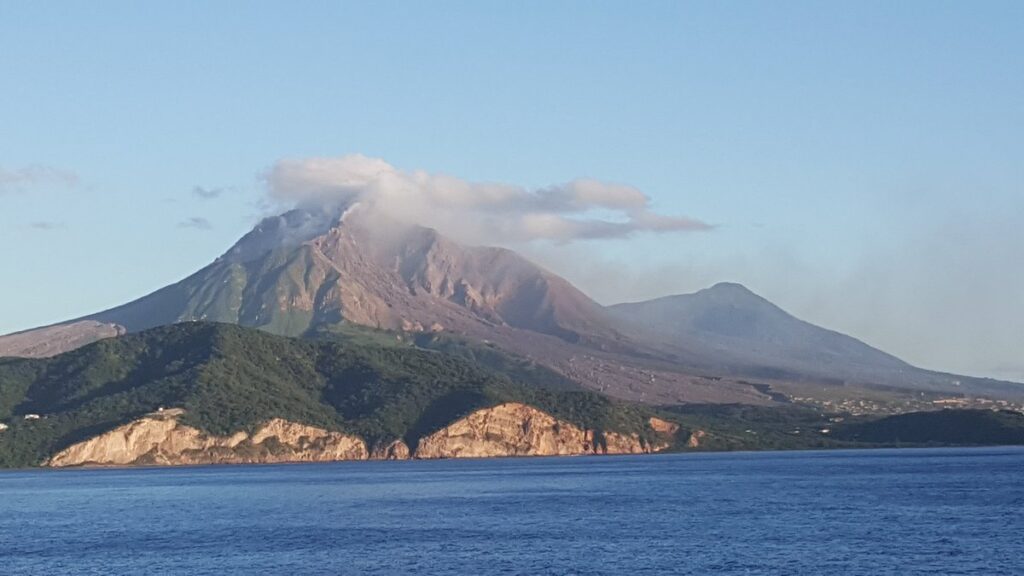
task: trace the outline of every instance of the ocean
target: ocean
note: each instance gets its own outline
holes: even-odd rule
[[[137,574],[188,575],[279,574],[298,575],[396,574],[627,575],[639,574],[822,575],[1011,575],[1024,573],[1024,447],[1001,448],[678,454],[645,456],[419,461],[133,469],[0,471],[0,575],[78,575]]]

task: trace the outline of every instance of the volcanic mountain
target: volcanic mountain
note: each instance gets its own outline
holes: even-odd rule
[[[493,345],[549,367],[586,386],[623,398],[661,403],[690,402],[772,403],[778,396],[744,380],[868,385],[955,392],[961,381],[986,390],[1017,392],[1016,386],[922,371],[852,338],[802,322],[737,284],[722,284],[691,295],[674,296],[640,303],[603,307],[565,280],[504,248],[464,246],[429,228],[400,223],[357,203],[333,209],[297,209],[264,220],[215,261],[189,277],[132,302],[61,325],[0,337],[0,355],[46,356],[124,331],[133,332],[186,321],[211,321],[238,324],[288,336],[308,336],[349,323],[414,335],[421,340],[455,338]]]
[[[298,337],[314,328],[346,321],[375,328],[413,332],[454,330],[473,334],[497,327],[514,328],[598,347],[614,347],[622,338],[613,328],[602,307],[564,280],[504,248],[463,247],[429,228],[405,225],[372,213],[357,204],[337,213],[298,209],[264,220],[216,261],[188,278],[128,304],[96,314],[86,319],[121,325],[131,332],[182,321],[203,320],[233,323]]]

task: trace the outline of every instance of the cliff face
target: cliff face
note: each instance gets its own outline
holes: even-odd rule
[[[368,454],[365,442],[360,438],[279,419],[271,420],[250,436],[245,432],[238,432],[230,436],[212,436],[179,422],[182,410],[169,410],[150,415],[90,439],[71,446],[55,454],[46,464],[55,467],[86,465],[190,465],[203,464],[301,462],[366,459]]]
[[[152,414],[60,451],[45,463],[52,467],[95,465],[181,465],[304,462],[376,459],[387,460],[454,458],[604,454],[640,454],[660,451],[671,446],[668,436],[678,430],[678,425],[653,418],[649,427],[662,438],[652,443],[634,434],[587,430],[557,419],[535,408],[520,403],[507,403],[477,411],[420,440],[414,454],[402,440],[374,446],[371,453],[361,438],[280,419],[270,420],[254,433],[238,432],[229,436],[210,435],[178,421],[184,411],[175,409]]]
[[[638,454],[661,450],[668,447],[668,442],[649,445],[636,434],[623,434],[611,432],[599,434],[592,430],[584,430],[524,404],[507,403],[495,407],[479,410],[420,440],[415,455],[418,459],[447,458],[600,454]]]

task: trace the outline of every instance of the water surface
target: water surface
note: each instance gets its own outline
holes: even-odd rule
[[[0,472],[0,574],[157,574],[180,575],[280,574],[768,574],[1024,574],[1024,448],[701,454],[651,456],[389,462],[143,469]]]

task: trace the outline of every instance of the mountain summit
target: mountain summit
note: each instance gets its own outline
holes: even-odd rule
[[[509,327],[554,336],[568,342],[615,340],[619,336],[604,320],[603,308],[563,279],[535,265],[511,251],[499,248],[462,246],[430,228],[403,224],[374,213],[358,203],[330,211],[298,209],[262,221],[217,260],[188,278],[128,304],[96,314],[86,319],[122,325],[132,332],[181,321],[204,320],[233,323],[298,337],[313,328],[345,321],[377,328],[418,332],[450,330],[478,332],[480,326]]]

